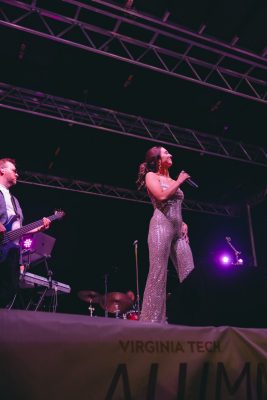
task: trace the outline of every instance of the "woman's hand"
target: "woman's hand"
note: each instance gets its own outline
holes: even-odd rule
[[[178,181],[180,185],[189,178],[190,178],[190,175],[186,172],[182,170],[178,176],[177,181]]]
[[[185,243],[189,243],[188,230],[188,225],[184,222],[182,222],[182,239],[183,239],[187,242]]]

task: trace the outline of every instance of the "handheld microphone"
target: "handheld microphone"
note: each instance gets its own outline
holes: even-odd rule
[[[198,184],[194,182],[191,178],[188,178],[186,181],[189,185],[195,188],[199,188]]]

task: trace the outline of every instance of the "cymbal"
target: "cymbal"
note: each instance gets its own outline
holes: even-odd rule
[[[101,299],[102,296],[97,292],[90,290],[83,290],[78,292],[78,296],[81,300],[86,302],[89,303],[99,303]]]
[[[110,292],[109,294],[108,292],[106,299],[106,304],[105,301],[105,295],[103,295],[100,304],[101,307],[111,313],[122,312],[128,310],[133,303],[133,300],[126,294],[118,292]]]

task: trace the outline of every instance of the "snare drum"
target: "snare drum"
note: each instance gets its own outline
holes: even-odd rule
[[[138,319],[138,315],[137,311],[131,310],[127,312],[126,315],[126,319],[131,320],[135,320],[136,322],[139,318]]]

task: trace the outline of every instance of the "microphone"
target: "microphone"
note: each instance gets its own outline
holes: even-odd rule
[[[199,188],[198,184],[194,182],[191,178],[188,178],[186,181],[189,185],[195,188]]]

